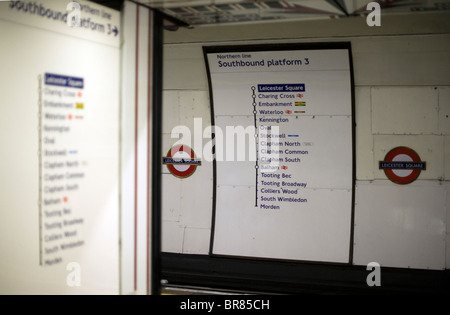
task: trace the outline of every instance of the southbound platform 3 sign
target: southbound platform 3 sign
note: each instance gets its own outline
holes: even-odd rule
[[[86,182],[90,176],[87,165],[87,158],[82,158],[82,154],[86,149],[86,142],[78,140],[87,127],[85,120],[85,78],[52,73],[45,73],[40,76],[39,89],[39,105],[40,170],[40,183],[39,187],[40,195],[39,209],[40,227],[40,265],[47,266],[62,264],[68,260],[68,256],[72,250],[84,247],[86,243],[85,232],[86,218],[83,214],[83,207],[79,206],[79,200],[84,199],[88,190]]]
[[[346,43],[322,44],[306,45],[277,45],[230,47],[205,47],[204,52],[209,77],[212,120],[216,130],[224,130],[221,134],[215,134],[213,138],[223,140],[215,143],[216,158],[214,172],[216,179],[211,254],[222,255],[327,262],[349,262],[352,231],[354,181],[353,112],[353,92],[350,45]],[[246,159],[237,158],[245,140]],[[245,138],[241,137],[240,131],[245,130]],[[230,158],[234,152],[237,159]]]

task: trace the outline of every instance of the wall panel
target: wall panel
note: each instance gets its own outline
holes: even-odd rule
[[[371,91],[370,87],[355,87],[355,115],[356,125],[355,129],[356,137],[356,175],[358,180],[369,180],[374,179],[373,168],[373,143],[371,107],[371,99],[370,95]]]
[[[372,116],[372,130],[373,134],[412,134],[416,135],[429,134],[438,134],[438,92],[437,87],[372,87],[371,92]]]
[[[442,87],[438,87],[439,98],[438,103],[439,101],[439,131],[441,134],[450,135],[450,87],[448,86],[440,86]]]
[[[388,267],[419,268],[424,269],[445,269],[446,209],[446,188],[438,183],[422,181],[405,186],[397,185],[385,180],[370,182],[357,182],[355,218],[354,261],[355,265],[366,265],[370,262],[378,262],[381,266]]]

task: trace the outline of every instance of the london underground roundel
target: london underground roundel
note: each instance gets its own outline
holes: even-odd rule
[[[420,174],[422,170],[426,170],[426,162],[421,161],[419,155],[413,150],[410,148],[401,146],[393,149],[388,152],[385,157],[384,160],[379,162],[379,169],[383,169],[387,177],[393,182],[399,184],[408,184],[416,180]]]
[[[201,160],[196,158],[193,150],[189,146],[185,145],[178,145],[171,148],[167,154],[167,156],[163,158],[163,164],[167,165],[168,170],[175,176],[181,178],[185,178],[191,176],[195,171],[197,167],[201,165]]]

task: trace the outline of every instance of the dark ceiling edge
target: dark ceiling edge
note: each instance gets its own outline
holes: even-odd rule
[[[124,0],[88,0],[91,2],[113,9],[117,11],[121,11],[123,7]]]
[[[175,27],[191,27],[191,25],[167,14],[158,9],[153,8],[149,6],[138,2],[133,0],[90,0],[90,1],[103,6],[113,9],[117,11],[122,11],[124,2],[128,1],[157,12],[161,15],[164,20],[168,21],[173,24],[174,24]]]
[[[183,21],[169,15],[165,13],[158,9],[156,9],[152,7],[138,2],[133,0],[126,0],[128,1],[147,8],[154,11],[158,12],[163,18],[164,19],[174,24],[179,27],[190,27],[191,25]]]
[[[346,17],[350,16],[345,6],[345,3],[343,3],[339,0],[328,0],[326,1],[340,10],[344,13]]]

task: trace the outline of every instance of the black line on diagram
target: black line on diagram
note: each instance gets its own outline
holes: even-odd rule
[[[256,183],[255,188],[256,186],[255,193],[255,207],[258,207],[258,182],[259,162],[259,141],[257,123],[257,119],[256,114],[257,116],[256,103],[256,95],[255,93],[256,87],[254,86],[251,87],[252,92],[253,106],[254,125],[255,131],[255,135],[256,157],[255,169],[256,177]]]

